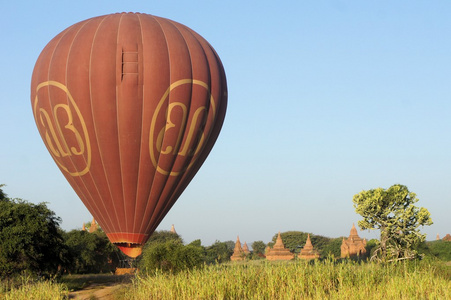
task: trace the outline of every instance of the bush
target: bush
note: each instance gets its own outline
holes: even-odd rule
[[[0,200],[0,277],[15,275],[25,271],[46,276],[57,273],[59,267],[63,262],[61,255],[64,253],[63,240],[61,234],[61,230],[59,226],[60,218],[56,217],[54,212],[47,208],[46,203],[35,204],[19,199],[12,199],[4,198]]]
[[[160,270],[164,272],[168,272],[175,273],[180,271],[194,268],[203,265],[204,257],[204,252],[203,248],[192,244],[184,246],[181,242],[174,240],[168,240],[162,243],[152,243],[143,250],[142,258],[140,262],[141,268],[149,272],[153,272],[156,270]]]
[[[80,274],[87,273],[101,273],[114,271],[118,263],[119,251],[115,246],[111,244],[104,232],[100,230],[90,233],[86,231],[78,230],[73,230],[65,234],[65,242],[68,249],[68,259],[69,263],[66,264],[66,271],[70,273],[76,273]]]

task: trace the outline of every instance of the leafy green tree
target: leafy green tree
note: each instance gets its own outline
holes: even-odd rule
[[[142,258],[140,262],[141,267],[149,272],[152,272],[156,270],[160,270],[166,272],[176,273],[182,270],[190,269],[202,266],[204,259],[204,248],[195,244],[184,245],[176,240],[172,239],[161,242],[154,242],[148,245],[143,251]]]
[[[260,241],[255,241],[251,244],[252,250],[253,252],[263,254],[265,253],[266,245],[263,241],[259,240]]]
[[[375,248],[374,254],[371,258],[383,261],[391,261],[405,259],[414,259],[417,255],[416,246],[425,240],[426,235],[420,233],[419,227],[432,224],[430,214],[426,208],[420,208],[414,205],[418,200],[415,194],[409,191],[407,187],[402,185],[396,184],[387,189],[378,188],[360,192],[353,197],[354,208],[364,219],[358,222],[360,229],[380,230],[380,239],[378,244]]]
[[[420,246],[420,250],[419,251],[426,254],[426,255],[431,256],[444,261],[451,261],[451,241],[437,240],[435,241],[427,242],[423,245]]]
[[[4,184],[0,184],[0,201],[6,201],[7,199],[7,195],[3,192],[2,187],[6,186]]]
[[[234,244],[236,244],[232,241],[228,241],[226,242],[214,241],[216,242],[206,248],[206,252],[205,261],[208,264],[221,263],[229,261],[233,253]],[[231,247],[231,242],[233,245],[233,247]]]
[[[177,234],[170,231],[164,230],[160,230],[162,231],[155,231],[150,237],[146,245],[149,245],[153,243],[163,243],[169,240],[173,240],[183,244],[183,240],[180,235]]]
[[[65,243],[68,250],[69,263],[65,264],[66,271],[70,273],[101,273],[114,271],[118,264],[120,254],[118,249],[112,244],[111,244],[106,235],[102,230],[98,229],[92,233],[80,230],[72,230],[66,233],[65,234]]]
[[[331,255],[336,258],[338,258],[341,256],[341,252],[342,238],[335,238],[331,239],[321,247],[317,247],[320,254],[320,257],[324,258],[329,256]],[[313,240],[312,243],[316,249],[316,244],[313,243]]]
[[[45,203],[35,204],[19,199],[8,199],[4,193],[0,189],[2,200],[0,203],[0,276],[9,276],[24,271],[29,271],[33,273],[45,275],[55,274],[60,266],[63,262],[62,256],[64,245],[59,224],[62,221],[47,207]]]

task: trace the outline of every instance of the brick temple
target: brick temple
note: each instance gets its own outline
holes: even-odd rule
[[[245,242],[242,249],[245,254],[245,255],[249,255],[250,253],[247,243]]]
[[[311,241],[309,233],[307,239],[305,246],[303,247],[298,255],[299,258],[302,259],[310,260],[311,259],[316,259],[320,257],[319,252],[313,248]]]
[[[230,259],[232,260],[230,261],[240,261],[245,260],[246,254],[243,249],[241,245],[241,243],[238,236],[235,244],[234,251]],[[247,251],[249,251],[248,248]],[[247,245],[246,246],[247,248]]]
[[[343,238],[342,244],[341,247],[341,258],[356,256],[360,256],[366,253],[366,239],[361,239],[358,234],[355,226],[353,223],[348,239]]]
[[[294,259],[294,254],[290,252],[290,250],[286,248],[285,247],[281,238],[280,232],[279,231],[276,241],[276,242],[272,249],[268,246],[266,249],[266,259],[269,260],[289,260]]]

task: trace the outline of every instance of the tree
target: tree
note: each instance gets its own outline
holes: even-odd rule
[[[71,273],[101,273],[114,271],[119,263],[120,252],[108,239],[106,235],[102,230],[98,229],[92,233],[80,230],[72,230],[64,234],[66,244],[68,251],[69,262],[65,265],[66,270]]]
[[[0,201],[6,201],[7,199],[7,195],[3,192],[2,187],[6,186],[4,184],[0,184]]]
[[[182,270],[190,269],[202,266],[204,259],[204,248],[197,243],[192,243],[186,246],[174,239],[170,239],[160,242],[154,242],[148,245],[143,251],[142,258],[140,262],[141,267],[149,272],[152,272],[156,270],[160,270],[166,272],[176,273]]]
[[[376,229],[380,230],[380,238],[379,243],[375,248],[374,254],[372,258],[383,261],[390,261],[415,258],[417,254],[415,247],[426,239],[426,235],[420,233],[419,227],[433,224],[427,209],[417,207],[413,204],[418,201],[415,194],[409,191],[407,187],[402,185],[396,184],[387,189],[379,188],[361,192],[353,196],[353,200],[355,211],[364,218],[358,222],[359,227],[363,230],[367,229],[372,230]]]
[[[19,199],[9,199],[5,197],[3,192],[1,192],[3,199],[0,203],[0,276],[8,276],[25,271],[29,271],[33,273],[45,275],[55,274],[62,263],[63,244],[62,231],[59,226],[60,218],[56,217],[54,212],[47,208],[46,203],[35,204]]]
[[[262,241],[255,241],[251,244],[252,250],[252,259],[259,259],[264,258],[265,251],[266,247],[266,244]]]
[[[146,245],[149,245],[153,243],[163,243],[169,240],[173,240],[183,244],[183,240],[179,234],[170,231],[164,230],[160,230],[162,231],[155,231],[150,237]]]
[[[205,260],[207,264],[221,263],[225,262],[230,261],[230,257],[232,256],[235,243],[232,241],[221,242],[217,240],[216,242],[211,245],[207,247],[206,248],[206,255]]]

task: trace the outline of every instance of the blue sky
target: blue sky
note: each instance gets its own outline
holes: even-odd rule
[[[126,11],[147,13],[175,20],[195,30],[211,43],[221,58],[228,78],[229,104],[223,129],[215,146],[202,168],[158,228],[168,230],[172,223],[187,243],[199,238],[205,246],[217,240],[235,240],[238,234],[242,242],[260,240],[268,243],[277,231],[298,230],[331,237],[348,236],[351,225],[360,219],[352,207],[352,196],[363,190],[380,187],[386,188],[397,183],[405,185],[421,199],[416,205],[426,207],[431,213],[434,224],[423,229],[429,241],[451,232],[451,195],[449,191],[451,179],[451,18],[451,1],[278,1],[119,1],[82,0],[78,1],[10,1],[1,4],[4,12],[0,22],[3,41],[0,53],[2,60],[0,99],[1,119],[0,182],[7,185],[3,190],[10,196],[37,202],[46,202],[62,220],[64,230],[79,228],[92,218],[48,154],[35,126],[30,103],[30,80],[35,61],[43,47],[57,34],[72,24],[94,16]],[[363,231],[360,236],[377,238],[377,232]]]

